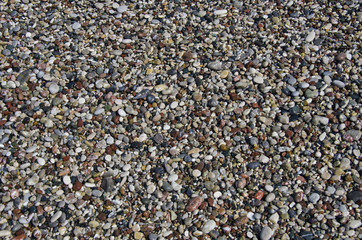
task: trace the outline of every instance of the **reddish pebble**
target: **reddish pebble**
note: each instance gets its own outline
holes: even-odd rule
[[[254,195],[255,199],[261,200],[262,199],[264,194],[263,191],[259,190],[255,195],[255,197]]]
[[[303,192],[297,192],[294,197],[295,202],[301,202],[302,201],[304,196]]]
[[[83,120],[82,119],[78,119],[77,123],[77,127],[82,127],[83,125]]]
[[[192,212],[199,208],[199,206],[200,206],[202,202],[202,198],[200,197],[195,197],[191,199],[188,204],[186,208],[186,209],[188,212]]]
[[[18,197],[19,197],[19,191],[16,189],[15,189],[11,191],[10,194],[12,199],[14,199]]]
[[[73,186],[73,190],[76,191],[80,191],[82,187],[82,183],[78,181],[75,181],[74,185]]]

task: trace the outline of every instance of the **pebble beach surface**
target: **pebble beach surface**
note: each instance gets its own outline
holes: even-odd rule
[[[258,239],[262,240],[277,239],[362,239],[361,213],[362,195],[361,132],[361,72],[362,58],[361,53],[362,21],[361,2],[357,0],[347,1],[237,1],[231,0],[209,1],[172,1],[50,0],[1,0],[0,8],[0,239],[193,239]]]

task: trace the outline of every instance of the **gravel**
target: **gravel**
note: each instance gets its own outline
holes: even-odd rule
[[[361,53],[360,49],[361,3],[357,1],[202,1],[69,1],[12,0],[0,2],[0,63],[1,67],[0,112],[0,239],[303,239],[361,239],[362,168],[361,161]]]

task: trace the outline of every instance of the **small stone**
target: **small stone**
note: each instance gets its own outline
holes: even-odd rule
[[[17,80],[18,81],[21,83],[27,82],[30,78],[30,74],[31,72],[30,70],[26,70],[22,72],[18,75]]]
[[[152,182],[151,184],[147,186],[147,193],[150,194],[154,193],[155,189],[156,191],[156,187]]]
[[[361,220],[351,220],[349,223],[350,228],[354,229],[358,228],[362,225]]]
[[[341,61],[345,60],[346,56],[346,53],[342,52],[342,53],[337,54],[335,58],[336,61]]]
[[[312,123],[315,125],[321,124],[323,125],[327,125],[329,121],[330,120],[326,117],[322,117],[322,116],[315,115],[312,120]]]
[[[333,84],[338,87],[340,88],[344,88],[345,87],[345,83],[339,80],[333,80],[332,84]]]
[[[270,202],[274,201],[275,197],[275,194],[274,193],[270,193],[266,196],[265,200],[266,202]]]
[[[16,85],[14,81],[8,81],[7,84],[7,88],[14,89],[16,88]]]
[[[53,222],[57,221],[61,216],[62,215],[62,211],[59,211],[55,213],[52,217],[50,221]]]
[[[207,234],[213,230],[214,230],[216,226],[216,222],[214,220],[210,220],[206,222],[202,228],[202,232],[206,234]]]
[[[182,57],[184,61],[188,62],[192,60],[193,58],[193,54],[190,52],[185,52]]]
[[[262,228],[260,235],[260,240],[267,240],[271,239],[272,235],[273,237],[274,232],[270,227],[266,226]]]
[[[306,38],[307,43],[308,42],[312,42],[314,39],[316,35],[314,31],[310,31],[312,32],[309,32]]]
[[[31,186],[36,185],[39,181],[39,176],[36,174],[35,174],[30,178],[28,179],[27,184],[27,185]]]
[[[63,182],[65,185],[69,185],[71,182],[71,180],[69,176],[67,175],[63,177]]]
[[[153,104],[151,103],[155,102],[155,97],[151,94],[150,94],[146,96],[146,99],[148,103]]]
[[[138,240],[142,239],[144,235],[142,234],[144,233],[139,232],[135,232],[134,234],[134,238]]]
[[[80,191],[82,187],[83,186],[81,182],[77,181],[76,180],[73,186],[73,190],[76,191]]]
[[[7,230],[0,230],[0,237],[7,237],[11,236],[11,231]]]
[[[172,174],[168,177],[168,181],[170,182],[174,182],[177,181],[178,177],[178,175],[176,174]]]
[[[223,9],[221,10],[216,10],[214,11],[214,15],[218,15],[216,16],[220,15],[224,15],[227,14],[227,10]]]
[[[352,191],[347,194],[348,201],[349,200],[351,200],[357,203],[358,202],[361,200],[362,200],[362,191],[356,190],[357,191]]]
[[[201,176],[201,171],[197,169],[194,169],[192,172],[193,177],[197,178],[197,177]]]
[[[89,227],[93,228],[97,228],[100,224],[99,222],[93,220],[89,222]]]
[[[317,193],[313,193],[309,196],[308,200],[314,204],[315,204],[319,201],[320,197],[321,196]]]
[[[227,78],[229,74],[229,71],[227,70],[225,70],[220,73],[220,78],[223,79]]]
[[[167,181],[163,181],[163,186],[162,186],[164,190],[168,192],[172,192],[174,190],[172,186],[173,185],[170,185]]]
[[[255,76],[257,77],[254,77],[253,81],[258,84],[260,84],[264,83],[264,81],[263,77],[259,76]]]
[[[117,8],[117,12],[122,13],[127,11],[128,10],[128,6],[124,5],[122,5]]]
[[[259,167],[260,165],[260,163],[258,162],[251,162],[247,164],[246,167],[251,169],[255,169]]]
[[[81,28],[81,24],[78,22],[74,22],[72,25],[73,30],[77,30],[77,29]]]
[[[212,70],[213,70],[217,71],[222,70],[223,66],[223,64],[219,61],[213,61],[215,62],[210,62],[208,65],[208,67]]]
[[[96,109],[96,111],[94,113],[94,115],[100,115],[104,113],[104,108],[100,108]]]
[[[4,56],[8,56],[11,55],[11,51],[10,50],[5,48],[2,52],[2,53]]]
[[[59,92],[59,88],[60,89],[58,85],[54,83],[51,83],[49,87],[49,91],[51,94],[55,94]]]
[[[196,196],[198,197],[194,197],[191,199],[190,200],[186,208],[186,209],[188,212],[192,212],[199,208],[199,207],[201,204],[203,200],[201,199],[203,198]]]

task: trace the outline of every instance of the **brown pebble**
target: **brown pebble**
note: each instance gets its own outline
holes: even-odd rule
[[[74,185],[73,186],[73,190],[76,191],[80,191],[82,187],[82,183],[78,181],[75,181]]]
[[[198,196],[193,198],[189,201],[189,202],[186,208],[186,209],[188,212],[192,212],[199,208],[199,206],[200,206],[202,202],[202,198]]]
[[[193,54],[190,52],[185,52],[182,57],[183,57],[183,60],[187,62],[191,61],[193,58]]]
[[[303,192],[299,192],[295,194],[294,198],[295,202],[301,202],[302,201],[304,196]]]
[[[103,212],[98,215],[98,219],[101,221],[104,221],[107,217],[107,215]]]

